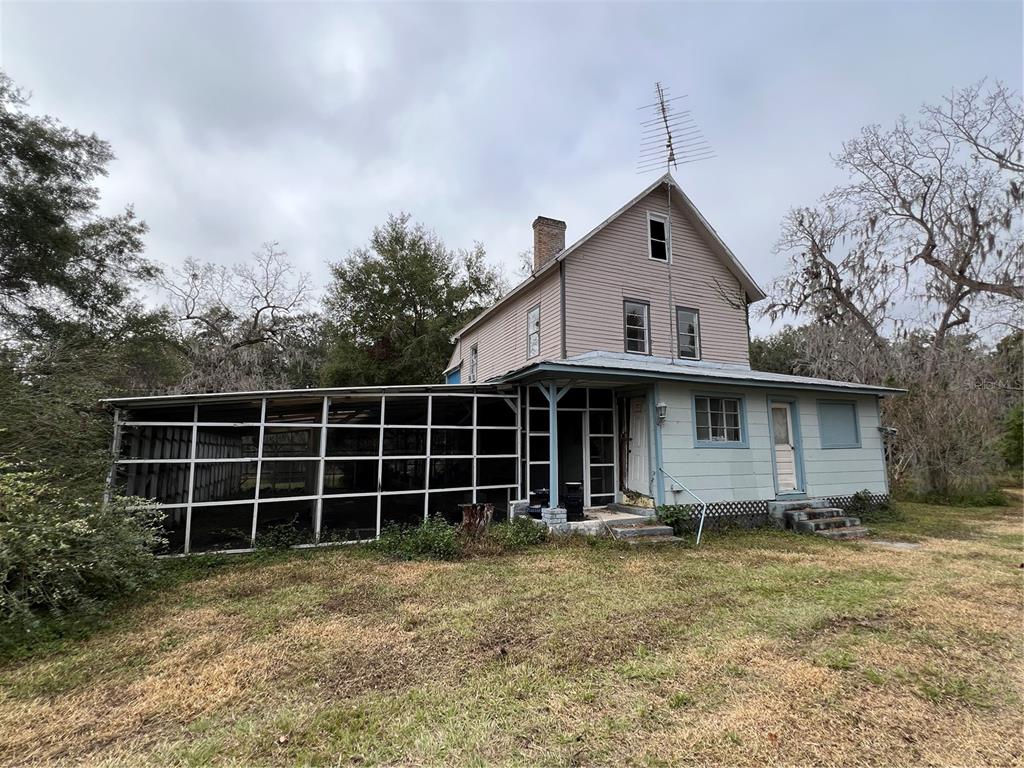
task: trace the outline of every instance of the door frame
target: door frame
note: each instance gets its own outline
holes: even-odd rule
[[[767,395],[766,400],[768,423],[768,437],[771,462],[773,485],[777,497],[806,497],[806,481],[804,468],[802,435],[800,430],[798,399],[789,396]],[[796,488],[792,490],[780,491],[776,463],[772,415],[772,408],[775,404],[788,406],[793,445],[795,473],[796,477]]]

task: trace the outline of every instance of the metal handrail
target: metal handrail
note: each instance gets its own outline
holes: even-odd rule
[[[696,546],[700,545],[707,507],[707,502],[702,499],[689,489],[684,483],[667,472],[659,465],[658,470],[675,483],[683,490],[695,499],[701,506],[701,515],[696,540]]]

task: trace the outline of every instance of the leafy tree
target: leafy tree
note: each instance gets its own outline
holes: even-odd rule
[[[1024,467],[1024,407],[1017,405],[1009,414],[1005,421],[1003,434],[1001,440],[1001,449],[1003,458],[1009,468],[1015,470],[1019,473]]]
[[[0,329],[16,338],[52,334],[64,322],[85,322],[95,327],[120,320],[131,291],[131,280],[151,277],[155,270],[141,257],[145,224],[137,220],[131,208],[116,216],[98,215],[99,193],[95,185],[114,157],[108,144],[97,137],[67,128],[51,117],[38,117],[26,113],[27,100],[6,75],[0,72]]]
[[[50,479],[78,492],[99,498],[110,462],[111,420],[100,399],[117,395],[148,394],[166,388],[166,384],[183,375],[185,361],[174,339],[174,328],[165,312],[139,313],[119,324],[108,337],[100,337],[81,329],[19,349],[0,351],[0,439],[0,459],[17,466],[42,467],[52,471]]]
[[[802,328],[794,328],[787,325],[784,329],[762,338],[753,338],[750,343],[750,364],[754,370],[774,372],[792,375],[807,374],[804,362],[805,348],[803,341],[804,332]]]
[[[440,239],[421,224],[412,224],[409,214],[391,215],[383,226],[375,228],[368,246],[354,250],[346,259],[331,266],[332,280],[325,299],[328,354],[322,379],[327,386],[421,383],[440,379],[449,359],[452,336],[469,318],[501,297],[502,282],[497,271],[486,264],[484,248],[479,244],[469,251],[451,251]]]

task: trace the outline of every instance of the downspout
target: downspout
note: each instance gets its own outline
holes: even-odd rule
[[[560,294],[560,359],[567,359],[567,354],[566,311],[566,285],[565,262],[563,259],[559,264]]]

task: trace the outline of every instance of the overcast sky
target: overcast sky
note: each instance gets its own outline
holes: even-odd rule
[[[326,263],[342,258],[391,212],[408,211],[457,248],[481,241],[494,261],[513,273],[517,254],[532,245],[531,221],[539,214],[567,220],[569,242],[586,233],[657,176],[635,174],[640,132],[638,106],[648,102],[655,79],[685,95],[718,159],[679,167],[677,180],[762,286],[784,267],[772,250],[786,208],[808,203],[842,179],[829,156],[868,122],[886,123],[981,77],[998,77],[1020,90],[1022,75],[1022,3],[908,3],[450,4],[146,3],[0,4],[0,67],[33,95],[31,108],[110,141],[118,158],[102,188],[108,211],[130,203],[150,226],[146,253],[166,265],[190,256],[223,264],[243,260],[264,241],[277,240],[321,286],[327,279]]]

